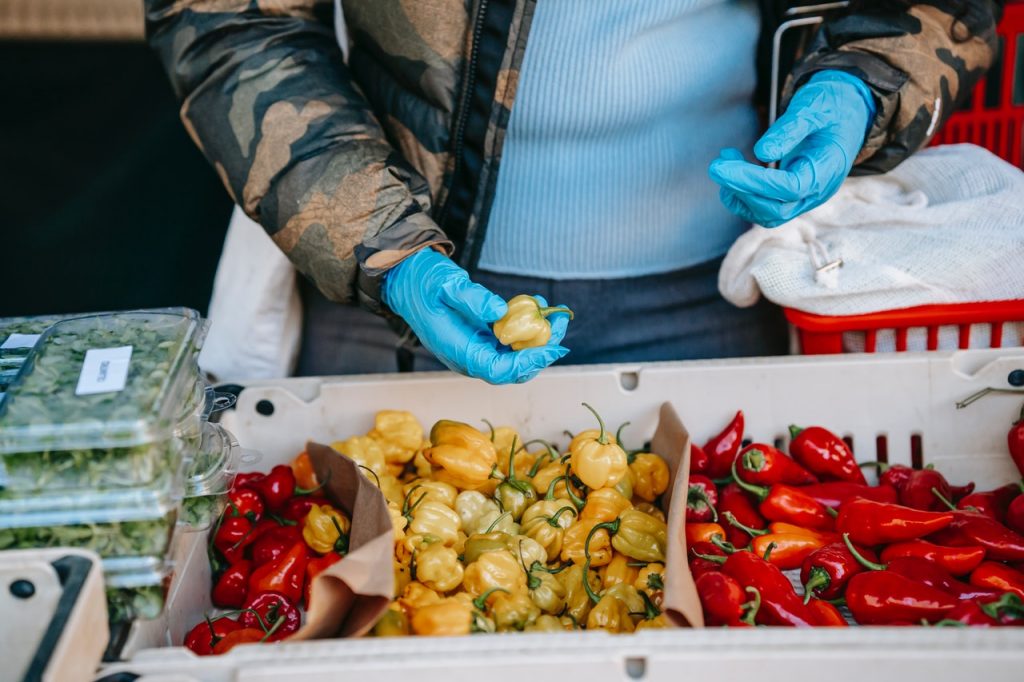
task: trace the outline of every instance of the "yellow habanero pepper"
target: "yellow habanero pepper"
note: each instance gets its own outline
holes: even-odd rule
[[[664,588],[664,582],[665,566],[661,563],[649,563],[640,570],[633,584],[636,589],[647,592],[656,603],[660,600],[655,598],[655,594],[663,592]]]
[[[649,453],[641,453],[636,455],[629,467],[635,478],[633,494],[648,502],[652,502],[668,488],[670,473],[667,463],[660,456]]]
[[[348,547],[350,523],[348,518],[340,511],[326,504],[311,506],[303,524],[302,536],[308,546],[318,553],[323,554],[333,551],[343,555],[347,553]]]
[[[463,560],[466,565],[472,564],[485,554],[490,552],[505,551],[509,551],[509,541],[511,537],[507,533],[501,532],[490,532],[492,533],[475,534],[468,537],[465,543],[463,551]]]
[[[627,510],[621,514],[617,520],[618,526],[613,532],[611,543],[614,548],[623,554],[639,561],[656,562],[664,562],[667,543],[667,528],[665,523],[651,516],[635,510]]]
[[[568,469],[568,463],[563,463],[560,459],[544,465],[540,468],[531,479],[531,483],[539,496],[544,496],[550,499],[568,499],[565,483],[565,479]]]
[[[590,611],[586,620],[586,626],[588,630],[602,629],[612,633],[624,633],[633,632],[635,628],[628,606],[624,602],[612,595],[605,595]]]
[[[612,587],[603,592],[601,596],[612,596],[623,602],[627,607],[629,612],[635,623],[647,619],[653,619],[662,613],[644,592],[637,590],[633,585],[620,584]]]
[[[613,520],[626,510],[633,507],[630,501],[613,488],[603,488],[591,491],[587,496],[585,505],[578,516],[581,521],[591,521],[599,523]]]
[[[467,424],[442,419],[431,428],[430,439],[433,446],[424,452],[426,459],[436,466],[441,468],[446,475],[443,479],[461,489],[478,489],[488,482],[497,466],[497,454],[493,444],[487,436]],[[435,478],[442,478],[439,471]]]
[[[410,616],[418,610],[426,606],[439,603],[442,598],[434,591],[417,581],[411,581],[405,588],[397,601],[404,611]]]
[[[600,568],[599,572],[602,582],[602,587],[606,589],[614,585],[621,584],[634,584],[638,576],[639,570],[636,566],[630,566],[633,560],[618,552],[614,552],[611,561],[606,565]]]
[[[415,479],[402,487],[406,497],[411,497],[414,501],[423,497],[424,501],[436,501],[454,510],[458,491],[452,486],[444,482],[425,479]]]
[[[374,428],[368,435],[380,444],[385,460],[389,464],[404,464],[410,461],[415,455],[423,440],[423,429],[418,421],[411,413],[404,411],[383,410],[376,414]]]
[[[649,502],[643,501],[638,503],[634,504],[634,509],[642,512],[656,518],[662,522],[666,522],[666,517],[664,513],[661,509]]]
[[[415,569],[415,578],[428,587],[438,592],[447,592],[454,589],[461,584],[463,578],[464,570],[454,549],[435,543],[414,553],[413,558]]]
[[[419,608],[413,614],[411,621],[412,629],[417,635],[446,636],[466,635],[470,633],[473,619],[473,607],[461,600],[450,599]]]
[[[583,565],[576,564],[559,573],[556,577],[566,590],[566,615],[571,616],[576,623],[585,623],[588,615],[594,605],[583,583],[583,576],[587,574],[590,591],[600,590],[601,584],[597,572],[590,570],[585,572]]]
[[[354,436],[345,440],[332,443],[331,447],[338,452],[347,456],[359,465],[364,466],[379,477],[389,475],[386,464],[383,450],[378,442],[368,436]]]
[[[628,500],[632,500],[634,495],[635,476],[633,470],[627,467],[626,473],[614,487],[616,491]]]
[[[403,563],[394,558],[393,563],[393,568],[395,587],[394,594],[397,599],[404,591],[406,587],[412,581],[410,567],[407,563]]]
[[[531,348],[543,346],[551,339],[551,326],[546,317],[556,313],[567,313],[572,320],[573,314],[569,308],[562,306],[554,306],[542,307],[535,297],[527,295],[517,295],[508,301],[508,312],[493,325],[493,332],[500,342],[516,351]]]
[[[541,610],[525,592],[498,593],[492,603],[490,612],[498,632],[520,631],[533,622],[541,615]]]
[[[536,564],[543,566],[547,561],[547,554],[545,549],[537,542],[531,538],[523,535],[508,535],[508,549],[515,557],[520,559],[521,563],[527,571]]]
[[[478,597],[491,590],[498,588],[503,589],[510,593],[525,592],[527,588],[525,574],[518,560],[507,550],[488,552],[480,556],[477,560],[466,567],[462,583],[465,590],[474,597]]]
[[[393,527],[394,541],[398,543],[403,541],[406,535],[405,530],[408,524],[407,518],[403,515],[400,506],[390,501],[387,503],[389,516]]]
[[[494,446],[496,452],[499,453],[498,466],[501,473],[506,476],[508,475],[508,461],[507,456],[501,456],[503,452],[508,454],[514,442],[518,444],[522,442],[516,430],[508,426],[503,426],[493,427],[485,419],[485,423],[491,428],[490,438]]]
[[[592,412],[598,420],[600,428],[596,435],[584,436],[593,432],[585,432],[576,436],[570,448],[571,458],[571,470],[590,489],[613,487],[628,473],[628,460],[625,451],[605,431],[603,422],[597,412],[584,402],[584,406]]]
[[[528,572],[528,587],[530,597],[539,609],[548,614],[557,615],[565,608],[566,598],[566,589],[559,580],[546,569],[541,566]]]
[[[508,468],[512,473],[508,475],[498,484],[494,493],[494,499],[504,511],[511,513],[513,520],[518,522],[527,508],[537,500],[537,496],[530,482],[518,479],[515,473],[514,460],[518,441],[514,441],[509,450],[509,461]]]
[[[426,479],[428,479],[433,476],[434,470],[433,466],[424,454],[430,446],[429,440],[421,445],[421,449],[416,452],[412,461],[416,477]]]
[[[589,539],[590,566],[597,567],[605,565],[611,561],[612,555],[611,543],[607,525],[588,521],[581,521],[566,529],[560,556],[563,562],[584,563],[587,556],[587,544]]]
[[[429,500],[416,503],[411,510],[411,521],[409,525],[409,534],[430,535],[437,537],[444,545],[452,545],[457,541],[461,523],[459,516],[454,510],[438,502]]]
[[[464,491],[459,493],[455,499],[454,509],[459,516],[463,530],[469,535],[484,532],[486,528],[481,522],[482,518],[490,512],[500,513],[497,503],[478,491]]]
[[[408,617],[405,613],[397,604],[393,603],[384,613],[374,627],[373,634],[379,637],[387,637],[406,636],[410,634],[410,626]]]
[[[571,526],[577,513],[574,507],[568,502],[560,500],[542,500],[530,506],[523,514],[521,532],[538,543],[545,551],[549,562],[558,558],[562,548],[565,530]]]
[[[389,475],[385,475],[375,479],[371,476],[366,476],[370,481],[378,484],[379,487],[388,502],[392,502],[401,507],[406,497],[402,484],[396,477]]]
[[[665,629],[671,627],[664,613],[662,613],[651,619],[645,619],[636,624],[635,632],[647,629]]]
[[[567,619],[564,621],[552,615],[542,614],[536,621],[524,628],[524,632],[554,632],[573,631],[571,621]]]

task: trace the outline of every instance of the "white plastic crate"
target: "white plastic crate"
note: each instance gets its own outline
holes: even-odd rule
[[[876,459],[881,436],[889,463],[933,464],[957,484],[972,479],[984,490],[1018,477],[1006,450],[1006,431],[1019,412],[1024,395],[994,394],[962,411],[954,403],[984,387],[1008,388],[1009,372],[1024,368],[1024,349],[890,356],[829,356],[686,362],[550,370],[526,385],[499,387],[441,374],[290,380],[249,384],[224,422],[244,446],[264,451],[261,469],[290,460],[309,439],[327,442],[367,431],[378,409],[406,409],[417,415],[426,428],[440,417],[478,423],[481,418],[517,427],[523,435],[565,441],[562,431],[590,428],[591,415],[579,405],[584,399],[601,411],[609,425],[632,421],[624,436],[628,445],[638,445],[653,435],[660,403],[672,402],[697,443],[706,441],[741,408],[746,414],[748,438],[786,442],[788,424],[821,424],[851,438],[859,461]],[[300,679],[315,682],[357,673],[361,680],[395,680],[415,670],[422,681],[480,678],[495,681],[528,679],[659,680],[756,677],[760,681],[898,679],[906,681],[1024,680],[1024,629],[867,628],[796,630],[778,628],[677,630],[615,636],[595,632],[535,635],[482,635],[448,639],[339,640],[241,647],[222,657],[197,658],[183,648],[153,648],[177,642],[208,608],[209,576],[202,544],[183,549],[175,589],[164,618],[139,630],[130,644],[132,659],[107,669],[142,674],[141,682],[201,680],[213,682]]]

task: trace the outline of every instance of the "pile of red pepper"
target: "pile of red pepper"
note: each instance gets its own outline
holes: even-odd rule
[[[208,617],[187,633],[183,644],[199,655],[221,654],[242,643],[282,640],[298,630],[301,624],[300,604],[308,605],[310,585],[315,576],[342,559],[348,548],[349,519],[318,492],[319,487],[308,456],[302,453],[289,465],[275,466],[270,472],[237,474],[229,494],[229,504],[210,535],[209,551],[214,578],[211,596],[214,607],[231,610],[215,618]]]
[[[739,411],[730,424],[703,447],[692,447],[686,531],[690,565],[708,625],[847,626],[847,621],[838,607],[844,605],[859,625],[1024,625],[1024,484],[1018,481],[990,491],[974,492],[974,483],[955,487],[935,469],[871,463],[879,469],[878,485],[869,485],[848,444],[823,427],[792,428],[789,455],[764,442],[743,446],[744,418]],[[1024,476],[1024,414],[1009,433],[1009,452]],[[802,596],[784,571],[799,572]]]

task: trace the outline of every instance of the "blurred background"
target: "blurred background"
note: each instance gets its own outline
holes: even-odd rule
[[[232,204],[215,174],[185,134],[172,91],[156,57],[144,42],[141,0],[0,0],[0,169],[0,203],[3,207],[0,316],[180,305],[206,310]]]

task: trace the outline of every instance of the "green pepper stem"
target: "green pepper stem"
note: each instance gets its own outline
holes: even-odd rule
[[[324,488],[330,479],[331,473],[332,472],[328,471],[323,482],[312,488],[308,489],[297,486],[294,487],[293,492],[293,496],[308,496]]]
[[[513,484],[517,481],[514,466],[514,458],[517,452],[517,448],[516,447],[518,443],[517,437],[513,437],[512,445],[510,449],[509,458],[508,474],[506,480]]]
[[[741,523],[732,512],[727,511],[722,514],[722,518],[730,525],[743,531],[753,537],[763,536],[769,533],[770,531],[766,529],[756,529]]]
[[[851,541],[848,533],[843,533],[843,540],[850,552],[861,565],[869,570],[882,571],[887,569],[887,564],[883,564],[870,561],[859,552]]]
[[[834,507],[823,505],[823,507],[827,515],[834,519],[838,517],[838,511]]]
[[[791,439],[795,439],[805,428],[795,425],[790,425],[789,430]]]
[[[366,466],[361,464],[357,464],[358,468],[363,469],[370,473],[373,477],[378,488],[382,486],[379,478],[377,474],[373,470]]]
[[[689,486],[687,493],[687,505],[694,501],[703,502],[712,513],[712,521],[716,523],[718,522],[718,513],[714,506],[703,489],[698,486]]]
[[[621,434],[624,429],[632,423],[627,421],[619,426],[616,432],[615,437],[616,441],[621,447],[622,441]]]
[[[564,512],[569,511],[575,517],[577,516],[577,512],[573,507],[565,506],[560,508],[552,515],[548,519],[547,523],[554,528],[559,528],[558,519]]]
[[[590,531],[587,536],[584,545],[584,550],[585,560],[582,579],[585,590],[588,596],[595,605],[600,601],[599,596],[593,591],[589,584],[589,574],[591,562],[590,547],[591,540],[598,530],[604,529],[608,531],[611,536],[617,533],[621,524],[620,519],[616,518],[615,520],[596,524]]]
[[[742,459],[742,464],[745,470],[757,472],[762,471],[766,463],[766,458],[763,451],[755,448],[744,453]]]
[[[889,464],[883,462],[873,461],[867,461],[858,463],[858,467],[863,468],[868,468],[875,467],[879,473],[882,474],[889,470],[890,466]]]
[[[804,585],[804,604],[808,604],[817,589],[827,589],[831,582],[831,578],[825,569],[819,566],[815,566],[811,568],[808,580]]]
[[[776,548],[777,544],[774,542],[770,542],[765,550],[763,558],[765,562],[770,562],[770,556],[773,550]]]
[[[1017,594],[1010,592],[1005,592],[998,600],[987,604],[978,604],[985,614],[993,618],[998,619],[1003,615],[1007,615],[1018,619],[1024,617],[1024,603]]]
[[[489,429],[490,433],[490,441],[494,444],[495,436],[495,429],[492,423],[486,418],[482,418],[481,421],[487,425]]]
[[[965,628],[969,626],[965,623],[951,619],[944,619],[937,621],[934,623],[929,623],[927,619],[922,619],[921,625],[928,627],[952,627]]]
[[[281,614],[276,620],[261,640],[258,641],[261,643],[266,642],[280,627],[285,621],[285,616]]]
[[[504,517],[508,516],[512,516],[511,512],[505,511],[498,516],[490,525],[485,532],[485,534],[492,532],[497,525]]]
[[[652,572],[648,574],[647,581],[647,588],[654,590],[664,590],[664,582],[661,574]]]
[[[639,593],[644,603],[644,612],[643,616],[644,620],[652,620],[661,615],[662,611],[652,602],[647,593],[641,590]]]
[[[581,404],[590,411],[594,415],[598,422],[600,428],[599,437],[597,438],[597,442],[603,445],[607,444],[608,440],[606,434],[604,422],[596,410],[585,402]]]
[[[473,604],[477,609],[482,610],[485,608],[486,602],[491,594],[498,591],[510,594],[509,590],[501,587],[492,587],[473,600]]]
[[[723,564],[727,561],[727,557],[705,554],[698,552],[694,550],[691,550],[694,555],[699,558],[715,563],[719,564]]]
[[[744,550],[738,549],[731,543],[723,539],[718,533],[710,537],[710,543],[729,554],[732,554],[741,551],[746,551]]]
[[[958,508],[935,487],[931,487],[931,492],[947,507],[952,511],[958,511]]]
[[[731,463],[731,471],[733,479],[741,489],[755,496],[760,501],[764,501],[768,496],[770,492],[770,488],[749,483],[743,480],[738,476],[736,466],[737,458]]]
[[[535,560],[530,569],[531,572],[536,571],[542,571],[551,574],[557,574],[572,566],[573,562],[567,562],[556,567],[550,568]]]
[[[567,476],[564,474],[555,478],[550,482],[547,490],[545,496],[545,500],[550,501],[555,500],[554,493],[555,488],[558,482],[563,480],[567,481]],[[568,486],[568,482],[566,485]]]
[[[570,321],[574,319],[574,313],[570,308],[563,306],[549,306],[547,307],[538,307],[538,312],[545,318],[552,314],[559,313],[568,313]]]
[[[751,586],[746,586],[745,591],[753,596],[751,600],[741,605],[745,612],[741,620],[751,626],[755,626],[755,619],[761,607],[762,599],[760,592],[755,588]]]

